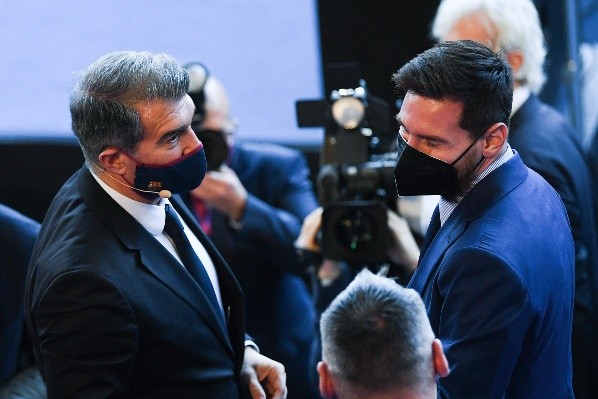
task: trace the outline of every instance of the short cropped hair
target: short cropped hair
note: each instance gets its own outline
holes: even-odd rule
[[[432,34],[434,39],[441,41],[445,38],[459,20],[473,13],[480,12],[494,25],[497,31],[493,50],[506,52],[517,50],[521,51],[524,57],[524,62],[520,70],[515,76],[516,80],[528,86],[533,93],[539,93],[545,80],[543,68],[546,52],[543,33],[538,13],[536,8],[531,0],[443,0],[440,4],[433,23]]]
[[[421,96],[438,100],[449,99],[463,104],[463,110],[459,127],[468,131],[473,138],[477,139],[494,123],[501,122],[508,126],[512,104],[513,88],[513,78],[510,66],[503,57],[481,44],[468,40],[461,40],[440,43],[415,57],[394,74],[392,78],[400,95],[410,92]]]
[[[383,392],[394,389],[403,389],[407,388],[425,391],[430,381],[434,381],[434,370],[432,358],[432,343],[435,337],[428,320],[422,300],[416,291],[402,287],[390,278],[374,274],[364,268],[343,292],[338,295],[321,317],[320,326],[322,345],[322,357],[335,377],[371,392]]]
[[[165,54],[155,54],[147,52],[117,51],[103,56],[81,73],[70,98],[70,108],[73,130],[78,139],[87,163],[97,163],[98,156],[107,146],[114,146],[130,152],[136,151],[138,143],[145,137],[140,124],[140,116],[133,106],[138,103],[156,100],[177,101],[185,95],[189,84],[188,73],[175,59]]]

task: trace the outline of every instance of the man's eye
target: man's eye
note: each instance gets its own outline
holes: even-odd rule
[[[440,146],[440,143],[434,140],[430,140],[426,139],[424,142],[425,146],[429,148],[436,148]]]
[[[167,137],[166,143],[173,145],[175,145],[179,142],[180,138],[180,135],[174,135],[168,138]]]

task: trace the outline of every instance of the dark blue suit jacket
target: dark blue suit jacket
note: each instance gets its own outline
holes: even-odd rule
[[[571,378],[571,329],[574,285],[574,249],[565,209],[556,192],[537,174],[527,168],[517,154],[483,179],[468,193],[440,229],[427,249],[423,248],[419,265],[408,286],[420,292],[425,304],[433,330],[444,346],[452,374],[439,380],[439,398],[573,398]]]
[[[246,303],[246,318],[247,330],[255,340],[263,353],[285,365],[290,398],[308,398],[310,394],[307,390],[308,356],[314,332],[314,313],[311,295],[302,277],[305,273],[292,244],[298,235],[304,218],[318,206],[309,174],[309,170],[303,153],[283,146],[261,143],[237,142],[232,149],[229,165],[235,172],[248,193],[247,205],[240,230],[233,230],[224,216],[214,212],[212,240],[223,255],[239,281],[246,296],[252,299]]]
[[[517,112],[512,116],[509,137],[510,144],[520,155],[526,165],[541,175],[557,192],[563,201],[568,214],[575,247],[575,300],[573,326],[573,353],[574,377],[580,377],[578,384],[587,384],[587,373],[592,362],[598,374],[598,221],[593,202],[596,188],[593,183],[589,163],[572,129],[563,116],[553,108],[541,102],[533,93]]]
[[[244,351],[244,302],[242,292],[230,270],[181,201],[175,195],[170,201],[207,250],[215,264],[221,288],[224,308],[231,308],[227,329],[221,324],[203,291],[165,248],[101,188],[85,167],[66,182],[53,201],[44,220],[31,260],[25,292],[25,308],[27,325],[31,335],[39,368],[47,386],[49,397],[135,397],[154,398],[176,397],[239,398],[239,374]]]
[[[26,275],[31,253],[40,227],[39,223],[6,206],[0,204],[0,386],[15,374],[17,370],[19,353],[21,348],[24,327],[23,306],[23,297]]]

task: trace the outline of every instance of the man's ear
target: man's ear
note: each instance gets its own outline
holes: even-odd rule
[[[432,344],[432,349],[433,361],[435,370],[435,374],[440,377],[444,377],[448,375],[450,371],[447,359],[443,351],[442,345],[440,339],[435,339]]]
[[[317,365],[317,369],[319,376],[319,389],[321,394],[323,398],[328,399],[334,399],[336,393],[333,385],[332,378],[328,366],[325,362],[321,361]]]
[[[483,156],[487,158],[493,159],[499,154],[508,138],[508,128],[504,123],[498,122],[489,127],[484,134],[485,135],[483,152]]]
[[[100,168],[104,171],[109,172],[114,175],[124,175],[127,171],[127,163],[131,161],[121,150],[115,147],[108,147],[102,151],[98,157],[99,164],[95,165]]]
[[[506,60],[511,66],[515,78],[516,80],[525,60],[523,53],[519,50],[513,50],[506,53]]]

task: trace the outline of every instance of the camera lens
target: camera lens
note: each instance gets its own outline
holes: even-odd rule
[[[329,204],[324,209],[322,216],[322,253],[325,258],[345,261],[351,264],[370,263],[384,261],[387,255],[390,235],[388,231],[387,210],[386,206],[378,201],[359,201],[340,201]]]
[[[208,171],[218,170],[220,167],[226,160],[228,156],[228,149],[225,137],[225,133],[220,131],[199,128],[194,129],[198,138],[203,144],[207,162],[207,167]]]
[[[373,224],[369,217],[359,209],[348,209],[347,212],[340,215],[334,228],[334,236],[339,246],[352,252],[360,252],[367,251],[373,244],[374,238],[373,234],[374,228]]]

